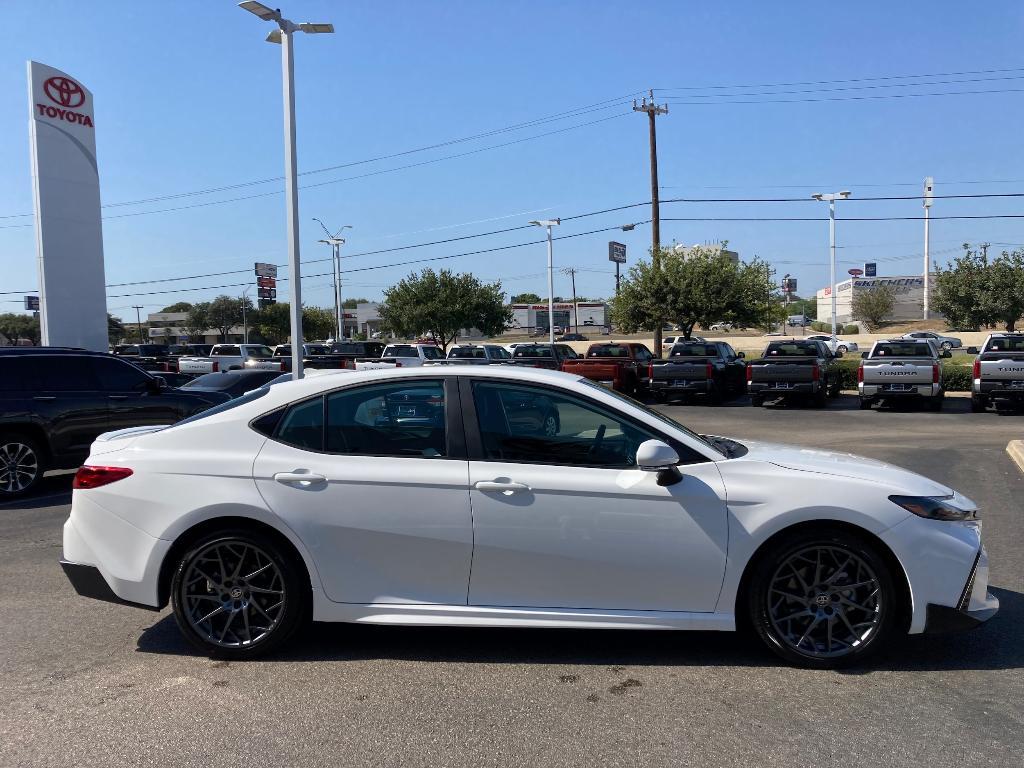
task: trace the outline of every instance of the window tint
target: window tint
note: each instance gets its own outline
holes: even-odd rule
[[[269,387],[262,387],[262,388],[251,391],[241,396],[212,407],[192,416],[175,423],[172,427],[177,427],[189,423],[226,411],[233,409],[265,395],[269,392]]]
[[[415,347],[411,345],[390,345],[385,348],[383,356],[408,357],[417,357],[418,355]]]
[[[529,386],[474,382],[473,391],[485,460],[524,463],[539,463],[571,466],[634,467],[637,448],[644,440],[661,438],[615,415],[602,407],[571,395]]]
[[[298,403],[289,408],[282,419],[274,439],[284,443],[302,449],[319,452],[323,450],[324,417],[323,412],[323,397],[317,397],[313,399]]]
[[[816,357],[819,353],[818,343],[810,342],[796,343],[770,343],[766,351],[765,357]]]
[[[680,343],[673,346],[669,355],[671,357],[691,357],[695,356],[706,357],[713,357],[718,355],[717,347],[713,344]]]
[[[484,359],[487,355],[483,348],[473,347],[456,347],[449,352],[449,357],[453,359]]]
[[[428,346],[422,348],[423,357],[428,360],[444,359],[444,355],[439,347]]]
[[[27,385],[24,378],[24,369],[25,360],[20,358],[3,356],[5,357],[0,357],[0,392],[8,392],[23,391],[28,389]]]
[[[117,359],[96,357],[91,359],[100,390],[109,391],[142,391],[150,377],[133,365]]]
[[[273,353],[268,346],[248,346],[246,353],[248,358],[261,357],[268,358],[273,356]]]
[[[239,346],[227,345],[222,345],[215,349],[212,354],[214,356],[240,356],[241,352]]]
[[[447,456],[443,381],[437,380],[421,381],[417,380],[343,390],[330,394],[327,399],[326,450],[331,453],[407,457],[437,458]]]
[[[630,358],[630,350],[627,346],[619,345],[602,345],[593,347],[585,354],[591,358]]]
[[[872,354],[873,357],[933,357],[933,350],[931,346],[927,344],[910,342],[900,343],[891,343],[877,344]]]
[[[26,359],[27,366],[26,377],[34,381],[34,385],[37,389],[49,391],[96,391],[98,386],[93,370],[91,356],[34,356]]]
[[[521,346],[516,348],[513,354],[513,358],[550,358],[554,356],[551,348],[546,346]]]

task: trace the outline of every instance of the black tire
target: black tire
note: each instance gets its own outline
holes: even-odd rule
[[[860,398],[859,404],[860,410],[870,410],[873,404],[872,400],[868,398]]]
[[[930,410],[934,412],[938,412],[942,409],[944,401],[944,397],[941,395],[930,398],[928,402],[928,406]]]
[[[308,621],[311,610],[309,579],[304,564],[270,537],[258,532],[241,529],[226,529],[208,534],[191,544],[176,567],[171,587],[171,603],[176,621],[185,638],[198,649],[211,657],[238,660],[255,659],[279,649]],[[239,568],[262,570],[248,578],[240,578]],[[211,620],[204,622],[201,613],[207,607],[217,612]],[[236,619],[242,623],[236,630],[247,631],[248,640],[232,630]],[[245,547],[260,553],[254,557],[247,556]],[[233,553],[242,553],[237,563],[230,560]],[[253,640],[254,630],[268,629]],[[255,625],[254,621],[269,622],[270,626]],[[222,629],[221,642],[214,636]],[[220,558],[214,558],[210,552],[220,553]],[[223,572],[216,562],[223,562]]]
[[[764,403],[764,397],[761,395],[754,395],[752,394],[750,398],[751,400],[751,405],[754,407],[763,407]]]
[[[656,403],[662,404],[666,402],[666,396],[665,392],[661,391],[656,391],[653,393],[653,397]]]
[[[971,397],[971,411],[974,413],[981,413],[986,411],[988,404],[987,398],[983,396],[973,395]]]
[[[708,395],[708,400],[711,405],[718,406],[722,404],[724,397],[719,384],[713,383]]]
[[[46,468],[45,454],[37,441],[18,432],[7,432],[0,435],[0,500],[22,496],[36,487],[42,478]]]
[[[813,394],[813,402],[815,406],[821,408],[826,407],[829,394],[830,383],[826,377],[826,380],[820,384],[818,391]]]
[[[952,343],[947,341],[943,341],[940,346],[943,351],[950,351],[952,348]]]
[[[837,528],[797,533],[772,545],[759,556],[750,575],[746,609],[750,624],[768,648],[791,664],[818,669],[832,669],[858,664],[905,632],[905,600],[889,564],[876,545],[863,536]],[[814,552],[824,552],[819,561],[827,566],[818,570],[813,559]],[[796,601],[788,590],[801,591],[802,585],[808,588]],[[819,584],[806,583],[818,572]],[[790,568],[792,562],[807,563],[805,567]],[[836,635],[841,635],[854,642],[844,643]],[[854,586],[847,590],[841,588],[845,582]],[[803,636],[794,644],[794,637],[802,632]],[[792,615],[802,610],[807,612],[800,616]],[[842,642],[847,648],[836,648]]]

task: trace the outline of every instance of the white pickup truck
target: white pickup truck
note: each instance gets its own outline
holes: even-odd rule
[[[972,412],[983,412],[990,403],[997,401],[1010,401],[1019,404],[1024,403],[1024,333],[1016,332],[994,333],[988,337],[973,365],[971,406]]]
[[[381,358],[369,358],[355,359],[355,370],[390,369],[404,367],[418,367],[429,361],[444,360],[444,354],[439,346],[432,344],[390,344],[384,348]]]
[[[932,410],[937,411],[943,407],[944,393],[942,382],[940,358],[947,358],[951,356],[948,351],[939,352],[934,344],[925,340],[898,339],[876,342],[869,353],[864,353],[858,371],[858,387],[861,409],[868,409],[879,400],[916,399],[926,402]]]
[[[273,359],[273,353],[267,346],[260,344],[218,344],[212,347],[209,357],[182,357],[177,364],[180,373],[201,374],[246,368],[252,368],[268,370],[284,370],[281,359]]]

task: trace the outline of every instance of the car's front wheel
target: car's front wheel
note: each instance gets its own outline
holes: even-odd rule
[[[16,433],[0,434],[0,499],[17,496],[26,493],[36,486],[41,479],[45,468],[41,450],[34,440]]]
[[[760,638],[771,650],[791,663],[814,668],[835,668],[859,662],[886,644],[899,631],[902,613],[901,596],[889,566],[876,547],[863,537],[836,530],[802,533],[777,543],[758,560],[751,575],[747,606],[752,625]]]
[[[305,621],[308,614],[309,589],[302,566],[272,538],[253,531],[227,530],[207,535],[188,548],[179,563],[172,581],[172,606],[179,628],[190,642],[205,653],[216,657],[243,660],[265,655],[284,644]]]

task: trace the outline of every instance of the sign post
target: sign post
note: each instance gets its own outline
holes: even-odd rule
[[[106,302],[98,169],[96,151],[94,102],[90,90],[62,71],[30,60],[27,65],[28,81],[31,170],[33,181],[39,294],[41,345],[77,347],[98,351],[108,350]]]
[[[255,272],[257,280],[258,305],[260,309],[276,304],[276,288],[277,266],[269,263],[261,263],[257,262],[255,265]]]
[[[626,245],[618,242],[610,241],[608,245],[608,249],[609,253],[608,257],[609,261],[614,262],[616,266],[615,281],[615,290],[617,295],[619,291],[620,279],[620,265],[626,262]]]

